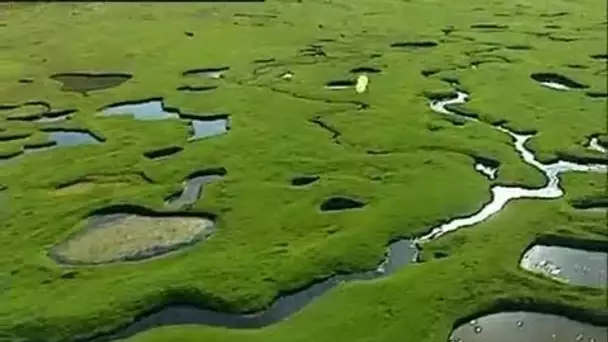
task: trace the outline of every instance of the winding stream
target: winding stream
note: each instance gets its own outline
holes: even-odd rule
[[[498,130],[507,134],[513,139],[515,149],[525,162],[545,174],[547,181],[544,187],[534,189],[512,186],[495,185],[491,188],[492,200],[486,204],[476,213],[470,216],[454,219],[433,229],[427,234],[417,239],[418,242],[424,242],[436,238],[449,232],[481,222],[502,209],[510,200],[521,198],[530,198],[549,199],[562,197],[564,193],[559,184],[560,180],[558,176],[562,173],[571,171],[586,172],[606,172],[608,169],[606,165],[587,165],[564,161],[559,161],[549,164],[543,164],[536,159],[534,155],[524,144],[534,135],[517,134],[501,126],[493,126]],[[464,104],[468,99],[469,95],[463,92],[457,92],[457,96],[446,100],[434,101],[430,105],[434,111],[447,115],[458,115],[449,111],[445,106],[456,104]],[[459,115],[457,116],[473,121],[479,121],[473,118]]]
[[[475,213],[467,216],[455,218],[446,223],[433,228],[426,234],[414,240],[403,239],[392,242],[388,247],[385,260],[375,270],[352,274],[332,276],[293,293],[280,296],[265,310],[255,313],[245,314],[225,313],[188,305],[169,305],[160,310],[135,319],[133,323],[124,327],[113,334],[103,335],[93,341],[107,341],[119,338],[125,338],[146,330],[160,326],[186,324],[196,324],[227,327],[228,328],[257,328],[269,325],[282,320],[306,306],[317,297],[345,281],[371,279],[389,275],[409,263],[416,261],[418,254],[417,245],[439,237],[447,233],[482,222],[501,210],[509,201],[520,198],[531,198],[548,199],[562,197],[563,191],[559,186],[559,175],[564,172],[572,171],[585,172],[606,172],[606,165],[585,165],[562,161],[549,164],[541,164],[525,145],[532,135],[521,135],[499,126],[493,126],[498,130],[507,134],[513,139],[515,149],[525,162],[533,166],[545,174],[547,181],[544,187],[534,189],[512,186],[493,185],[490,189],[493,198]],[[463,92],[457,92],[457,96],[437,101],[431,101],[430,106],[433,111],[446,115],[456,115],[469,120],[478,121],[475,119],[455,114],[446,109],[447,105],[465,103],[470,95]],[[493,177],[488,169],[488,178]]]

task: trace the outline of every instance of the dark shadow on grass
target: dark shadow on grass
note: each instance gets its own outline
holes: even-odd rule
[[[494,30],[504,30],[509,28],[509,26],[507,25],[491,23],[480,23],[478,24],[474,24],[470,25],[470,28],[475,29]]]
[[[608,196],[601,196],[588,196],[575,198],[570,200],[569,202],[571,206],[577,209],[591,209],[604,208],[608,209]]]
[[[198,212],[175,210],[170,210],[164,211],[151,209],[145,206],[129,204],[114,204],[95,209],[90,212],[87,217],[121,214],[128,214],[152,217],[194,217],[205,218],[214,221],[217,219],[217,215],[206,212]]]
[[[395,42],[390,45],[390,47],[395,48],[408,48],[412,49],[425,48],[431,48],[435,47],[439,45],[437,42],[433,41],[408,41],[406,42]]]
[[[195,86],[183,85],[185,86],[180,86],[176,88],[176,90],[186,92],[203,92],[217,89],[219,87],[215,86]]]
[[[301,176],[295,177],[291,179],[291,185],[297,187],[309,185],[316,182],[320,179],[320,176],[314,175],[316,176]]]

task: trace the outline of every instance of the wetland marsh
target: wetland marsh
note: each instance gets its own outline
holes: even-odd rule
[[[608,133],[607,128],[606,3],[595,1],[513,2],[356,0],[270,0],[185,3],[0,3],[0,241],[0,342],[123,341],[299,342],[596,341],[605,340],[608,327],[606,274]]]

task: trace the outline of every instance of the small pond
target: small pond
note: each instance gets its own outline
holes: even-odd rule
[[[207,116],[180,113],[179,109],[173,108],[169,108],[165,106],[162,98],[152,98],[138,101],[131,101],[114,104],[103,108],[99,112],[101,116],[126,115],[132,115],[134,119],[147,121],[156,120],[177,119],[188,120],[191,127],[191,135],[190,140],[196,140],[208,137],[220,135],[226,133],[229,129],[229,114],[211,114]]]
[[[76,92],[86,95],[91,91],[100,90],[119,86],[132,78],[133,75],[121,73],[61,73],[50,76],[51,79],[62,83],[61,91]]]
[[[608,261],[608,252],[592,251],[559,246],[536,245],[525,252],[520,262],[521,267],[527,270],[541,273],[556,279],[568,282],[568,284],[598,287],[606,287],[607,281]],[[605,249],[608,251],[608,244]]]
[[[556,315],[531,312],[520,311],[518,312],[505,312],[487,315],[471,321],[456,328],[450,337],[449,342],[579,342],[603,342],[608,340],[607,328],[580,322]]]
[[[201,117],[201,119],[192,119],[191,122],[192,130],[192,134],[189,140],[196,140],[204,138],[209,137],[225,134],[229,130],[229,126],[228,115],[220,117],[212,117],[208,119]]]
[[[83,145],[98,144],[102,143],[102,141],[89,132],[84,131],[68,130],[57,130],[55,131],[48,131],[49,136],[49,140],[53,141],[57,145],[54,145],[58,147]]]
[[[177,110],[167,109],[163,106],[163,100],[160,98],[153,98],[151,99],[136,101],[132,101],[115,104],[109,106],[101,109],[100,113],[102,116],[123,115],[132,115],[137,120],[163,120],[173,118],[180,118]]]

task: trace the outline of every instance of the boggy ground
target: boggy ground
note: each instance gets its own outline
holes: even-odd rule
[[[0,339],[62,341],[115,327],[177,295],[221,310],[240,311],[260,309],[278,294],[335,272],[371,269],[381,260],[386,242],[396,237],[418,234],[439,221],[472,212],[489,199],[488,181],[473,169],[473,156],[491,157],[501,163],[495,182],[539,186],[543,175],[521,161],[509,143],[508,137],[481,123],[457,124],[427,109],[427,95],[451,90],[448,83],[456,81],[474,96],[464,107],[489,122],[502,122],[519,131],[538,131],[530,145],[545,161],[561,155],[605,159],[604,154],[586,149],[587,137],[595,133],[606,143],[606,99],[586,96],[585,91],[606,92],[606,5],[598,1],[501,3],[413,1],[363,0],[354,1],[268,1],[264,3],[130,4],[3,4],[0,16],[0,104],[10,107],[32,101],[47,101],[53,111],[77,109],[68,121],[47,123],[3,119],[20,113],[18,109],[0,110],[1,135],[20,135],[24,138],[0,141],[0,156],[11,156],[28,146],[45,145],[44,127],[87,129],[105,138],[103,144],[52,149],[0,161],[0,219]],[[202,327],[167,327],[135,336],[136,341],[396,341],[445,342],[455,320],[490,306],[495,298],[556,303],[602,313],[606,290],[567,286],[517,268],[520,255],[537,234],[553,233],[606,240],[604,213],[573,209],[570,203],[576,198],[595,195],[605,186],[605,175],[565,175],[566,199],[549,201],[521,200],[486,222],[446,236],[426,246],[422,256],[427,262],[406,268],[385,279],[341,285],[284,322],[260,330],[242,331]],[[93,267],[63,267],[48,257],[49,249],[78,232],[80,222],[93,210],[123,203],[159,209],[189,173],[205,167],[223,167],[229,172],[223,180],[206,185],[204,199],[196,202],[190,210],[217,214],[215,236],[204,244],[149,261]],[[163,96],[168,106],[190,114],[231,113],[231,130],[225,135],[188,143],[188,127],[177,120],[142,122],[129,117],[98,117],[95,112],[106,105]],[[116,87],[80,93],[63,91],[51,75],[70,72],[127,73],[134,77]],[[328,81],[353,78],[350,69],[370,66],[382,72],[370,74],[368,93],[323,89]],[[590,88],[558,91],[541,86],[530,77],[532,73],[559,73]],[[321,213],[319,207],[326,199],[338,195],[365,201],[366,207],[344,212]],[[229,67],[219,79],[181,75],[189,69]],[[166,159],[149,160],[142,154],[170,146],[181,146],[183,151]],[[289,180],[301,174],[320,175],[320,180],[306,187],[292,187]],[[204,92],[179,92],[182,87],[218,87]],[[438,44],[401,44],[397,42],[434,42]],[[431,256],[448,254],[438,261]]]

